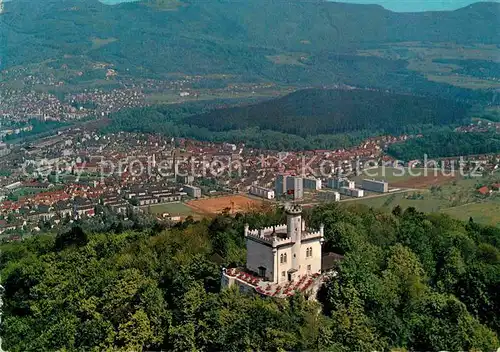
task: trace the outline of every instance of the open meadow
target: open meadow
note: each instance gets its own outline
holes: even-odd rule
[[[412,187],[408,191],[394,194],[374,195],[359,199],[348,199],[346,204],[364,204],[370,207],[382,209],[389,211],[398,205],[404,208],[413,207],[422,212],[443,212],[461,220],[467,220],[471,217],[477,222],[496,226],[500,226],[500,196],[497,192],[493,192],[489,195],[483,196],[476,190],[481,186],[497,182],[495,177],[466,178],[458,177],[440,183],[430,176],[426,178],[422,176],[414,179],[408,178],[404,181],[390,184],[392,187],[399,184],[401,188]]]
[[[415,168],[410,169],[405,167],[398,168],[390,167],[377,167],[363,170],[361,174],[352,178],[357,184],[361,184],[363,179],[369,179],[384,180],[388,182],[390,188],[419,188],[417,189],[427,188],[433,185],[442,185],[457,179],[457,177],[444,174],[440,170]]]
[[[472,218],[475,222],[495,226],[500,226],[500,202],[494,201],[482,201],[484,202],[473,203],[446,209],[443,209],[443,212],[455,218],[466,221]]]

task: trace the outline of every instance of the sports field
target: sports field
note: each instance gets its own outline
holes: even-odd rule
[[[258,200],[241,195],[232,195],[230,196],[193,200],[186,203],[193,211],[203,214],[216,214],[228,209],[229,209],[231,213],[242,212],[247,212],[252,210],[259,209],[263,205],[263,201]]]
[[[149,207],[150,212],[154,214],[162,214],[167,213],[173,216],[186,216],[193,215],[194,211],[183,203],[179,202],[177,203],[171,203],[159,204],[153,205]]]

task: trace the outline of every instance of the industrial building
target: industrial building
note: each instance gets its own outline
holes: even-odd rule
[[[322,184],[321,180],[313,177],[309,177],[311,178],[303,178],[303,187],[304,189],[313,190],[321,190],[322,188]]]
[[[260,197],[265,199],[269,199],[270,200],[275,198],[275,191],[273,190],[262,187],[256,185],[252,185],[250,188],[249,193],[252,195]]]
[[[362,182],[362,188],[365,190],[380,193],[386,193],[389,191],[389,187],[388,182],[384,181],[380,181],[372,179],[364,179]]]
[[[351,188],[345,187],[341,187],[339,190],[340,193],[345,195],[357,198],[360,198],[364,196],[364,191],[361,189]]]
[[[201,198],[201,189],[198,187],[189,185],[185,185],[183,188],[183,189],[190,197],[197,198]]]

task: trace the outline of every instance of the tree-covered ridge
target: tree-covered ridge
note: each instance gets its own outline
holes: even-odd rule
[[[154,56],[161,56],[162,60],[154,60],[162,65],[177,65],[189,54],[202,69],[208,69],[215,64],[222,64],[226,67],[237,67],[244,61],[248,63],[260,57],[278,51],[288,51],[320,53],[350,50],[376,43],[420,41],[425,42],[449,42],[451,37],[456,43],[500,43],[500,30],[497,19],[499,7],[498,3],[479,3],[456,11],[423,13],[394,13],[379,6],[348,4],[323,1],[307,1],[295,0],[284,3],[264,0],[238,1],[202,1],[192,0],[182,1],[171,11],[163,11],[157,6],[150,6],[145,2],[126,3],[114,6],[105,5],[96,0],[48,0],[43,2],[32,0],[19,0],[11,3],[6,3],[5,23],[8,42],[7,54],[16,61],[31,62],[35,54],[47,59],[68,54],[72,55],[85,54],[95,59],[106,61],[110,59],[133,62],[149,68]],[[114,39],[102,46],[95,46],[94,38]],[[158,51],[149,53],[153,42]],[[31,45],[42,50],[35,53]],[[139,58],[142,52],[142,61],[130,60]],[[232,59],[224,62],[223,58]]]
[[[219,290],[220,265],[244,265],[243,225],[249,221],[251,228],[280,222],[282,212],[230,216],[222,214],[214,219],[196,223],[189,221],[166,230],[157,229],[109,233],[86,233],[77,228],[57,236],[41,235],[21,242],[2,245],[1,272],[5,290],[4,320],[1,329],[5,349],[11,351],[65,350],[69,351],[138,350],[216,350],[231,351],[254,350],[308,350],[361,351],[403,348],[410,350],[473,350],[492,351],[499,347],[500,319],[500,229],[476,225],[471,219],[467,224],[439,214],[425,215],[411,208],[405,211],[397,208],[390,214],[363,207],[346,208],[333,204],[317,208],[305,215],[313,226],[324,222],[326,234],[325,252],[333,250],[346,256],[338,268],[338,275],[325,285],[319,296],[320,303],[309,302],[298,296],[288,300],[243,296],[234,290]]]
[[[469,60],[447,59],[434,59],[433,61],[438,63],[449,64],[455,64],[461,67],[458,69],[454,69],[453,72],[459,74],[470,75],[476,77],[500,77],[500,63],[483,60]]]
[[[389,154],[401,160],[407,161],[414,160],[422,160],[426,154],[429,158],[474,155],[496,153],[500,152],[500,136],[496,133],[470,133],[446,132],[442,131],[429,134],[419,138],[411,139],[403,143],[394,144],[389,146],[388,151]]]
[[[158,133],[171,137],[178,137],[191,138],[203,141],[242,143],[249,147],[271,150],[300,150],[344,148],[359,144],[363,140],[382,132],[363,130],[347,134],[333,134],[308,136],[304,137],[272,130],[265,130],[258,128],[249,128],[216,132],[205,127],[201,127],[185,123],[184,119],[203,112],[206,107],[199,104],[181,104],[179,105],[153,106],[144,108],[126,109],[112,115],[110,125],[103,128],[103,132],[111,132],[115,133],[121,131],[151,133]]]
[[[192,138],[205,141],[243,143],[250,147],[278,150],[301,150],[346,148],[357,144],[368,137],[389,133],[419,133],[452,124],[460,124],[467,117],[468,105],[438,98],[389,93],[370,90],[331,90],[309,89],[295,92],[280,98],[245,106],[225,108],[220,108],[220,104],[202,102],[131,109],[123,110],[110,116],[111,124],[104,129],[109,132],[123,131],[151,133],[161,133],[168,136]]]
[[[402,133],[419,126],[428,125],[438,126],[461,122],[465,119],[468,105],[437,98],[398,94],[369,90],[310,89],[295,92],[280,98],[248,106],[214,110],[204,114],[187,117],[185,123],[207,128],[213,131],[225,131],[257,127],[264,130],[271,130],[305,137],[311,135],[355,132],[363,130],[378,131],[383,131],[387,133]]]

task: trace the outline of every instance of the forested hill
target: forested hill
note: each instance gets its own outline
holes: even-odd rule
[[[215,132],[235,130],[257,127],[262,130],[270,130],[302,136],[335,133],[353,132],[362,130],[400,133],[426,125],[441,126],[460,122],[465,119],[467,111],[467,105],[446,100],[429,97],[422,97],[369,90],[308,89],[295,92],[281,98],[243,107],[238,107],[216,110],[203,114],[186,117],[184,123],[206,128]]]
[[[197,223],[190,220],[163,231],[161,226],[146,227],[135,221],[132,230],[125,231],[123,224],[131,221],[110,216],[82,222],[56,235],[42,233],[22,241],[1,245],[0,270],[1,284],[5,288],[2,324],[0,328],[4,350],[11,351],[336,351],[494,351],[499,347],[500,321],[500,229],[476,224],[473,219],[466,223],[438,214],[422,214],[411,208],[404,211],[396,207],[391,214],[361,206],[343,207],[335,203],[315,208],[306,218],[312,226],[325,225],[324,251],[332,251],[344,255],[334,278],[326,283],[318,296],[319,302],[311,302],[298,295],[289,300],[246,296],[233,289],[223,290],[220,286],[221,266],[244,265],[246,256],[243,229],[245,222],[254,227],[269,226],[283,221],[283,212],[240,214],[234,217],[227,214]],[[103,227],[111,228],[110,232],[101,232]]]
[[[112,6],[103,4],[95,0],[15,0],[5,3],[5,12],[1,17],[0,43],[4,48],[2,65],[10,66],[56,60],[66,57],[114,64],[117,69],[137,74],[159,75],[174,72],[198,73],[225,72],[264,77],[274,80],[301,82],[305,81],[341,79],[356,81],[356,73],[362,75],[361,84],[381,82],[376,72],[392,72],[392,77],[383,77],[385,82],[390,79],[398,80],[405,67],[404,62],[370,58],[370,69],[364,68],[367,58],[349,55],[361,48],[368,48],[385,43],[414,41],[500,44],[500,28],[497,17],[500,12],[500,3],[478,3],[456,11],[419,13],[394,13],[379,6],[346,4],[326,1],[285,1],[251,0],[246,1],[156,0],[128,3]],[[310,61],[289,65],[274,65],[268,57],[290,52],[307,53]],[[332,67],[333,53],[336,58],[336,64]]]
[[[495,132],[487,133],[464,133],[440,131],[418,138],[410,139],[405,142],[391,145],[388,149],[389,154],[401,160],[409,161],[412,160],[421,160],[426,155],[431,158],[485,154],[496,153],[500,152],[500,140]]]

